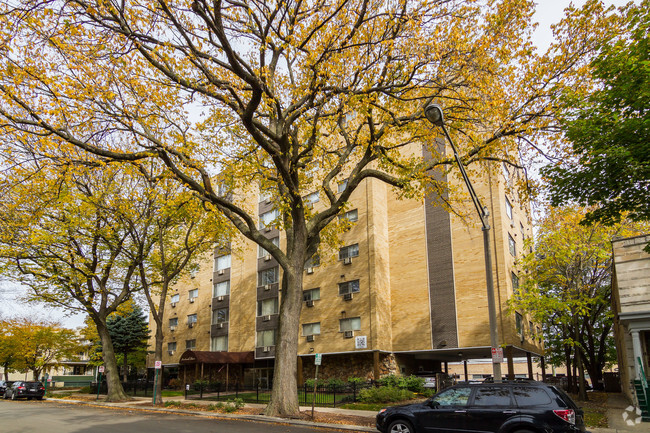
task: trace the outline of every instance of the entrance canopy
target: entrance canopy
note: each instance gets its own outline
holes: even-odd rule
[[[179,362],[182,365],[205,364],[251,364],[255,362],[254,351],[246,352],[220,352],[200,351],[186,350],[181,356]]]

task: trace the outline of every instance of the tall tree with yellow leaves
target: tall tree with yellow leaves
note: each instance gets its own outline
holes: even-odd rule
[[[434,98],[448,108],[447,117],[462,148],[463,158],[479,174],[487,162],[497,160],[516,165],[556,129],[552,112],[555,98],[563,87],[581,84],[581,68],[597,42],[618,25],[618,16],[592,0],[582,10],[570,9],[566,21],[556,30],[560,40],[545,55],[536,54],[531,42],[533,2],[517,0],[401,0],[386,3],[361,0],[290,2],[208,0],[109,1],[73,0],[63,3],[56,1],[5,2],[0,14],[5,61],[0,68],[0,112],[8,126],[3,131],[13,139],[46,152],[53,147],[73,145],[104,158],[141,164],[148,158],[160,158],[177,179],[222,213],[243,236],[257,243],[277,259],[283,271],[282,290],[273,392],[266,414],[297,415],[296,359],[304,264],[319,249],[356,187],[370,179],[378,179],[396,188],[406,197],[445,193],[447,185],[431,171],[449,171],[453,161],[436,143],[422,111]],[[260,231],[257,214],[247,206],[247,198],[260,192],[273,196],[278,218],[264,222],[284,229],[287,240],[284,252]],[[214,172],[220,172],[220,188],[215,183]],[[319,205],[310,206],[318,195]]]

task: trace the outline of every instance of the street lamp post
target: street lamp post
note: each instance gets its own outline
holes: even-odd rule
[[[484,241],[484,251],[488,306],[490,337],[490,342],[493,349],[498,347],[498,334],[494,291],[490,239],[489,211],[482,205],[472,185],[459,156],[457,149],[444,124],[444,118],[442,108],[436,104],[429,104],[424,110],[426,118],[435,126],[440,126],[450,144],[462,176],[481,221]],[[493,361],[493,377],[495,382],[501,382],[501,363]]]

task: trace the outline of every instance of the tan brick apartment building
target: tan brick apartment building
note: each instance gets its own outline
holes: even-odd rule
[[[362,377],[370,379],[390,373],[411,374],[420,371],[442,371],[446,362],[490,357],[482,230],[476,218],[463,219],[437,206],[433,200],[399,199],[391,187],[376,180],[364,180],[352,195],[348,212],[343,216],[355,224],[341,236],[343,246],[340,251],[306,266],[299,352],[299,382],[313,375],[314,354],[323,353],[322,377]],[[215,251],[214,257],[207,257],[197,275],[179,282],[166,310],[163,366],[186,383],[199,378],[245,384],[270,384],[275,350],[280,274],[277,261],[251,241],[241,241],[231,254]],[[494,275],[500,342],[509,356],[541,355],[541,331],[522,312],[508,313],[506,302],[517,289],[519,277],[516,262],[522,251],[524,239],[532,235],[529,209],[507,187],[519,173],[495,163],[478,179],[474,179],[476,189],[491,214]],[[274,218],[273,204],[262,196],[257,204],[261,227]],[[263,232],[283,245],[283,232],[270,227]],[[320,206],[315,193],[312,197],[313,206]]]

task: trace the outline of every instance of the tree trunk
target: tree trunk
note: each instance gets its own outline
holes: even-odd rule
[[[573,392],[574,389],[573,384],[572,363],[571,358],[571,350],[569,346],[565,344],[565,360],[567,375],[567,392]]]
[[[299,410],[297,384],[297,359],[300,313],[302,306],[302,285],[304,261],[304,246],[296,243],[303,251],[295,252],[289,259],[291,263],[291,269],[284,271],[282,282],[282,297],[281,301],[278,333],[279,341],[276,347],[273,383],[270,401],[265,411],[266,416],[299,416]]]
[[[587,397],[585,384],[584,367],[582,360],[582,356],[581,349],[579,345],[580,337],[578,318],[578,314],[574,314],[574,336],[575,363],[578,368],[578,399],[582,401],[587,401]]]
[[[120,401],[129,400],[130,398],[126,395],[120,382],[119,372],[112,342],[105,321],[94,320],[102,345],[102,352],[105,369],[105,376],[107,384],[107,396],[105,401]]]
[[[163,343],[164,335],[163,337],[162,321],[161,316],[162,318],[162,310],[156,321],[156,327],[154,356],[154,360],[162,360]],[[154,393],[155,397],[155,401],[153,401],[153,404],[163,404],[162,393],[162,374],[154,374],[155,380],[154,386],[156,391]],[[155,314],[153,319],[156,319]],[[157,373],[162,373],[162,369],[161,371]]]
[[[127,354],[125,351],[123,354],[123,381],[125,384],[128,380],[128,373],[127,375],[128,365]]]

